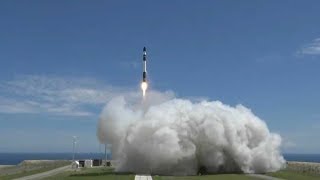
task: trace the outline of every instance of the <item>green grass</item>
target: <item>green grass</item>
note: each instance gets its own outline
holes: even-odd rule
[[[58,180],[62,179],[69,180],[74,180],[78,179],[83,180],[87,180],[91,179],[100,180],[134,180],[134,174],[126,173],[117,173],[113,172],[113,169],[109,168],[88,168],[86,169],[81,169],[81,171],[76,171],[78,172],[72,171],[66,172],[59,174],[58,175],[46,178],[45,180]],[[256,178],[240,174],[220,174],[219,175],[215,175],[193,176],[153,176],[153,180],[221,180],[255,180]]]
[[[63,179],[70,180],[87,180],[91,179],[100,180],[134,180],[134,174],[126,173],[115,173],[112,168],[83,168],[79,171],[69,171],[61,173],[57,175],[50,177],[44,179],[47,180],[59,180]]]
[[[250,177],[245,175],[239,174],[219,174],[215,175],[211,175],[195,176],[153,176],[153,180],[255,180],[258,178]]]
[[[320,179],[320,175],[312,174],[308,173],[304,173],[295,171],[285,170],[281,170],[273,173],[267,173],[267,175],[284,179],[293,180],[318,180]]]
[[[0,180],[8,180],[22,177],[27,176],[44,172],[61,167],[67,165],[67,163],[59,163],[57,164],[49,165],[42,167],[37,168],[33,170],[28,170],[18,171],[17,173],[5,175],[0,175]],[[11,168],[17,168],[14,166],[12,167],[8,167]]]
[[[114,172],[112,168],[100,167],[102,168],[83,168],[77,171],[72,170],[61,173],[54,176],[48,177],[44,179],[49,180],[61,180],[59,179],[66,180],[87,180],[91,179],[102,180],[134,180],[135,174],[129,173],[118,173]],[[214,175],[192,176],[153,176],[153,180],[253,180],[259,178],[249,176],[242,174],[218,174]],[[276,172],[272,173],[268,173],[265,175],[291,180],[316,180],[320,179],[320,175],[304,173],[302,172],[291,171],[286,169]],[[48,167],[26,172],[17,173],[12,175],[0,176],[0,180],[6,180],[34,174],[44,172],[55,168],[57,167]]]
[[[9,175],[0,175],[0,180],[6,180],[13,179],[25,176],[27,176],[35,174],[40,173],[54,169],[55,168],[42,168],[40,169],[28,171],[24,171],[17,173]]]
[[[55,169],[60,167],[62,166],[51,166],[53,167],[48,167],[32,170],[28,171],[24,171],[13,174],[7,175],[0,175],[0,180],[6,180],[18,178],[26,176],[30,176],[31,175],[40,173],[52,170],[53,169]]]

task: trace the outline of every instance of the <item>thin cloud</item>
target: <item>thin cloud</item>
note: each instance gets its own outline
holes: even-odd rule
[[[119,64],[125,68],[130,68],[137,69],[139,66],[140,65],[138,61],[123,61]]]
[[[111,98],[125,92],[122,89],[104,85],[104,84],[94,79],[82,78],[66,78],[42,76],[26,75],[28,76],[20,76],[10,81],[4,82],[0,82],[0,113],[7,113],[11,114],[16,113],[31,113],[33,114],[42,113],[71,116],[91,116],[96,114],[92,110],[92,108],[99,107],[109,101]]]
[[[11,113],[9,114],[18,113],[35,113],[35,111],[33,107],[34,106],[32,102],[30,101],[23,101],[23,102],[12,99],[9,99],[4,97],[0,97],[0,112],[3,113]]]
[[[307,55],[320,55],[320,38],[318,38],[314,40],[312,41],[314,42],[307,44],[300,49],[298,53],[300,54]]]
[[[298,145],[296,143],[288,139],[283,139],[282,146],[284,149],[289,150],[292,148],[294,148]]]

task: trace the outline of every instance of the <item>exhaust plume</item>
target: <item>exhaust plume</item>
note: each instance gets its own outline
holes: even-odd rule
[[[266,123],[253,114],[251,110],[241,105],[233,107],[224,104],[219,101],[209,101],[193,102],[189,100],[176,98],[170,93],[162,93],[151,91],[142,103],[137,96],[133,97],[122,96],[113,98],[104,108],[101,114],[98,126],[97,135],[100,142],[104,143],[113,144],[111,149],[113,158],[117,161],[116,171],[123,172],[148,173],[156,174],[177,175],[194,175],[198,173],[215,173],[230,172],[261,173],[279,170],[286,163],[280,153],[281,137],[277,134],[269,132]]]
[[[142,82],[141,84],[141,88],[143,93],[143,97],[145,97],[147,88],[148,88],[148,86],[147,82]]]

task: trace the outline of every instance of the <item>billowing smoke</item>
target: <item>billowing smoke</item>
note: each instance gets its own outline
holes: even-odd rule
[[[185,99],[177,99],[170,93],[148,92],[146,100],[142,100],[138,98],[118,97],[113,98],[104,108],[99,121],[97,134],[101,143],[105,143],[112,144],[112,156],[117,162],[116,171],[125,172],[145,173],[175,175],[193,175],[199,173],[214,173],[231,172],[260,173],[274,171],[278,170],[284,166],[285,162],[280,153],[281,138],[279,135],[269,132],[267,125],[247,108],[241,105],[234,107],[229,106],[217,101],[205,101],[195,102]]]

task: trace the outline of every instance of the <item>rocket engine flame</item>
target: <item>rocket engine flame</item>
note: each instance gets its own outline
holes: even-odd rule
[[[148,86],[147,82],[142,82],[141,84],[141,88],[143,93],[143,97],[145,97],[147,88],[148,88]]]

